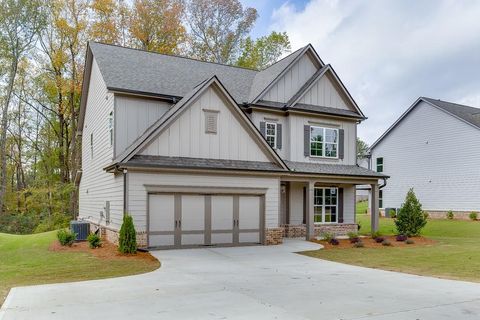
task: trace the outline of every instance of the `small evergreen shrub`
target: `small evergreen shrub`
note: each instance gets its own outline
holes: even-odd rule
[[[446,214],[446,218],[450,220],[453,220],[454,218],[454,214],[452,210],[449,210]]]
[[[323,239],[329,243],[330,243],[331,240],[335,238],[334,234],[332,233],[327,232],[323,232],[322,235]]]
[[[413,239],[408,239],[404,242],[407,244],[414,244],[415,243]]]
[[[394,209],[390,209],[388,213],[390,218],[396,218],[396,210]]]
[[[123,222],[120,230],[119,239],[119,245],[118,250],[122,253],[136,253],[137,249],[136,238],[136,233],[132,217],[126,213],[123,218]]]
[[[357,233],[355,232],[351,232],[347,233],[348,238],[349,236],[350,243],[355,243],[360,241],[360,240]]]
[[[101,241],[100,237],[96,234],[94,233],[90,233],[87,238],[87,239],[89,243],[89,247],[93,249],[101,246]]]
[[[383,243],[381,242],[385,241],[385,238],[381,237],[377,237],[373,239],[376,241],[374,242],[379,243]]]
[[[77,235],[69,230],[65,229],[60,229],[57,233],[57,238],[61,245],[64,246],[72,246],[76,239]]]
[[[474,221],[477,220],[478,216],[479,215],[475,212],[471,212],[469,215],[469,218]]]
[[[404,235],[397,235],[396,237],[396,241],[402,242],[407,240],[408,237]]]
[[[384,246],[391,246],[391,242],[388,240],[386,239],[384,240],[380,243]]]
[[[405,199],[404,203],[397,214],[395,221],[395,223],[398,234],[406,235],[407,237],[411,236],[415,236],[419,234],[422,228],[426,225],[427,221],[424,214],[421,204],[417,198],[412,187],[408,192]]]
[[[376,232],[372,232],[371,235],[372,239],[375,239],[381,236],[381,235],[380,231],[374,231]]]
[[[361,241],[359,241],[353,244],[354,249],[355,248],[362,248],[364,247],[364,243]]]
[[[425,211],[423,213],[425,220],[429,218],[429,213]]]

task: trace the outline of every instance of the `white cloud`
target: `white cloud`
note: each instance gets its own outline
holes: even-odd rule
[[[429,0],[419,1],[391,1],[383,0],[361,1],[312,0],[301,10],[297,10],[293,3],[288,2],[273,11],[271,28],[289,33],[293,50],[311,42],[326,63],[331,63],[369,119],[359,127],[359,136],[371,143],[408,107],[421,95],[480,107],[480,1]]]

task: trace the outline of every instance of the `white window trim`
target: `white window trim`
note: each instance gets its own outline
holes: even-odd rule
[[[268,137],[273,137],[274,141],[274,145],[273,148],[276,149],[277,149],[277,123],[275,122],[265,122],[265,138],[267,141],[268,144]],[[273,135],[269,134],[268,133],[268,125],[273,125],[274,127],[274,133]]]
[[[338,218],[339,214],[338,210],[339,192],[337,187],[315,187],[314,189],[320,190],[321,188],[322,192],[322,198],[323,202],[322,205],[317,205],[313,204],[314,208],[314,213],[315,211],[315,207],[321,207],[322,209],[322,222],[314,222],[315,225],[330,224],[338,224]],[[334,205],[325,205],[325,190],[328,189],[335,189],[336,191],[336,204]],[[336,221],[326,222],[325,221],[325,209],[327,206],[330,207],[335,207],[336,215]]]
[[[384,171],[384,157],[377,157],[375,163],[376,167],[375,165],[376,172],[378,172],[383,173]],[[382,159],[382,163],[381,165],[382,171],[378,171],[378,167],[379,167],[378,163],[378,159]]]
[[[310,130],[309,134],[310,138],[309,137],[310,157],[312,158],[316,158],[335,159],[339,159],[339,130],[336,128],[332,128],[316,126],[310,126]],[[312,141],[312,132],[311,128],[323,129],[323,133],[324,141],[322,141],[322,156],[312,155],[311,143],[316,141]],[[326,133],[327,129],[336,131],[337,141],[336,143],[332,143],[328,142],[325,141]],[[336,155],[335,157],[325,156],[326,149],[325,146],[326,143],[331,144],[335,144],[336,146]]]

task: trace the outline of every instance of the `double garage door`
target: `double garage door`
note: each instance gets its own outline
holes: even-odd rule
[[[263,233],[264,206],[263,197],[256,195],[213,195],[169,193],[149,194],[148,231],[148,246],[152,248],[173,248],[218,245],[237,245],[258,244],[262,243]]]

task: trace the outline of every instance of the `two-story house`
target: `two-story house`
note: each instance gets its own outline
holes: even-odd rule
[[[330,65],[323,63],[311,45],[307,45],[267,68],[259,71],[91,42],[87,50],[79,126],[82,137],[82,169],[79,188],[79,216],[104,230],[109,239],[115,242],[125,212],[133,216],[140,246],[162,248],[216,245],[281,244],[283,236],[312,238],[323,230],[341,234],[358,229],[355,220],[355,185],[368,184],[373,189],[372,205],[377,205],[378,183],[385,175],[356,166],[356,145],[357,125],[365,117]],[[372,224],[376,229],[379,216],[373,215]]]

